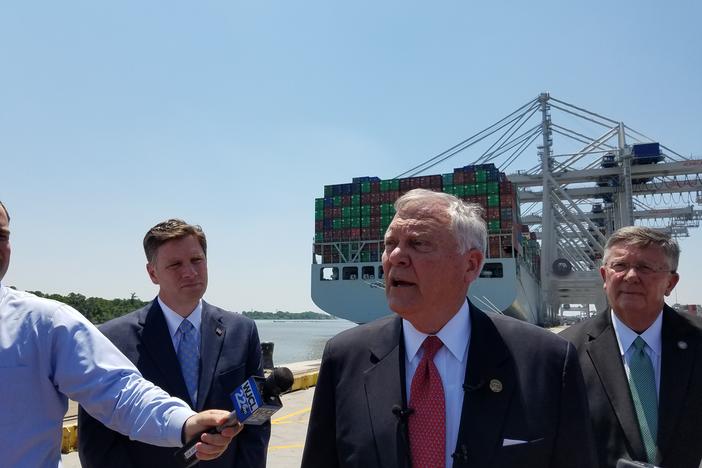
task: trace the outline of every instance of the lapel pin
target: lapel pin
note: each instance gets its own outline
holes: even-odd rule
[[[222,336],[222,335],[224,331],[222,327],[218,326],[215,331],[217,335],[218,336]]]
[[[678,341],[677,345],[679,349],[684,350],[688,348],[688,344],[684,341]]]
[[[489,387],[492,392],[497,393],[501,392],[503,388],[503,385],[501,381],[497,379],[491,379],[489,383]]]

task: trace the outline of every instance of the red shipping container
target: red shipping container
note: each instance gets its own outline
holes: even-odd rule
[[[315,232],[319,232],[323,231],[323,220],[316,220],[315,223]]]
[[[344,195],[341,197],[342,207],[350,206],[351,204],[351,196],[349,195]]]
[[[342,210],[339,206],[339,208],[332,208],[332,217],[333,219],[337,219],[342,217]]]
[[[512,221],[510,220],[501,219],[500,226],[502,230],[511,230],[513,225]]]
[[[361,199],[361,205],[367,205],[371,204],[371,194],[369,193],[362,193],[361,196],[360,201]]]
[[[381,210],[380,205],[376,204],[377,205],[372,205],[370,208],[370,215],[373,217],[379,217],[381,214]]]
[[[370,228],[372,228],[379,229],[380,227],[381,222],[381,218],[378,214],[378,216],[371,216],[370,221]]]
[[[465,172],[464,175],[464,183],[467,184],[472,184],[476,183],[476,179],[475,174],[474,172]]]
[[[463,172],[457,172],[455,171],[453,175],[453,184],[456,185],[460,185],[464,184],[465,176]]]
[[[491,221],[494,220],[500,220],[500,212],[499,208],[487,208],[486,213],[487,211],[487,219]]]
[[[380,182],[378,181],[372,181],[370,184],[370,189],[371,193],[379,193],[380,191]]]
[[[349,231],[349,236],[351,240],[356,240],[360,239],[361,235],[361,229],[359,228],[351,228]]]
[[[332,219],[333,217],[333,208],[329,207],[330,208],[324,208],[324,218],[327,219]]]

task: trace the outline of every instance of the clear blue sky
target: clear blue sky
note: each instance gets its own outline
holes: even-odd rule
[[[152,298],[156,292],[145,271],[141,240],[148,227],[170,216],[201,224],[209,238],[210,302],[235,310],[315,310],[309,291],[314,198],[322,195],[324,184],[345,183],[355,176],[376,175],[388,179],[469,136],[543,92],[626,123],[683,154],[702,158],[702,3],[690,0],[667,5],[660,1],[516,2],[465,2],[366,1],[346,2],[195,1],[39,2],[29,0],[0,5],[0,197],[12,212],[13,260],[4,284],[56,293],[79,292],[88,296]],[[696,269],[701,262],[702,232],[682,241],[683,255],[677,301],[702,303]],[[470,155],[441,167],[441,171],[472,162]]]

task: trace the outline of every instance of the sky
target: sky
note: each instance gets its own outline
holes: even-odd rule
[[[147,276],[141,242],[146,231],[157,222],[176,216],[203,227],[208,237],[209,285],[205,300],[231,310],[317,310],[310,297],[310,268],[314,227],[314,199],[323,195],[323,185],[350,182],[352,177],[368,175],[391,178],[481,130],[543,92],[627,124],[684,155],[702,159],[702,32],[699,27],[702,3],[691,0],[667,4],[657,1],[519,2],[415,1],[295,2],[251,1],[42,1],[4,2],[0,10],[0,195],[12,215],[13,262],[2,284],[54,293],[76,292],[89,296],[151,299],[158,292]],[[670,302],[702,303],[696,266],[702,261],[702,231],[682,240],[681,280]],[[468,153],[436,169],[443,173],[473,161]],[[538,163],[535,150],[522,156],[525,168]]]

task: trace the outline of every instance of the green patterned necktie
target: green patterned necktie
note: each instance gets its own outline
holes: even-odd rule
[[[658,419],[657,410],[657,395],[654,371],[651,361],[645,351],[646,343],[639,335],[631,345],[634,349],[631,355],[629,365],[630,374],[629,379],[629,384],[633,401],[639,424],[640,430],[649,462],[654,462],[657,448],[656,444]]]

